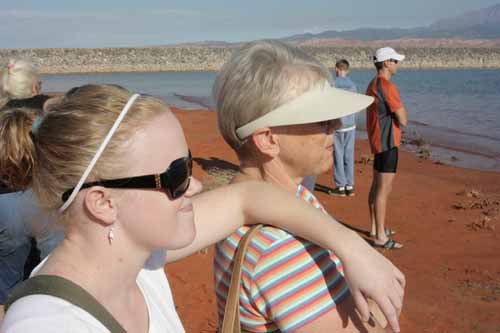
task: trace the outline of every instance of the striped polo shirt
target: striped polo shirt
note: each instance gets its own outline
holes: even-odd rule
[[[399,123],[394,112],[403,106],[398,89],[392,82],[381,76],[377,76],[369,84],[366,94],[375,98],[374,102],[367,109],[367,118],[366,123],[368,136],[372,153],[377,154],[400,146],[401,138],[401,131]]]
[[[308,241],[294,236],[283,230],[268,226],[265,226],[257,232],[250,242],[242,267],[242,280],[240,292],[240,319],[243,332],[291,332],[309,323],[332,310],[350,293],[343,275],[343,267],[338,258],[330,252],[315,245]],[[232,260],[240,240],[250,227],[241,227],[229,237],[217,244],[214,261],[215,281],[219,320],[221,326],[233,267]],[[315,196],[304,187],[299,184],[296,195],[326,213],[324,209]]]

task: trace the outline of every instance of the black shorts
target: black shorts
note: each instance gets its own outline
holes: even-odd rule
[[[399,148],[395,147],[391,149],[374,155],[374,160],[373,167],[377,172],[384,173],[396,173],[398,162],[398,149]]]

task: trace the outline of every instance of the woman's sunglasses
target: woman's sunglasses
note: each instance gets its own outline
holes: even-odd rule
[[[190,150],[188,156],[177,159],[170,164],[166,171],[160,174],[156,174],[123,178],[106,180],[84,183],[81,188],[82,189],[94,186],[101,186],[109,188],[140,189],[161,189],[165,190],[170,199],[173,200],[178,198],[185,194],[189,187],[192,173],[192,156]],[[73,188],[64,192],[62,196],[63,203],[67,200],[73,191]]]

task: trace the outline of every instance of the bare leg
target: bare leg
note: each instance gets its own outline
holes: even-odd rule
[[[376,181],[375,200],[374,204],[375,210],[376,232],[376,236],[375,243],[381,245],[387,242],[388,238],[385,232],[385,222],[387,202],[389,195],[392,190],[392,184],[396,173],[376,173]]]
[[[370,234],[371,236],[375,237],[377,233],[376,221],[375,212],[375,202],[377,183],[377,178],[378,172],[375,170],[373,170],[373,177],[368,199],[369,212],[370,216],[371,229]]]

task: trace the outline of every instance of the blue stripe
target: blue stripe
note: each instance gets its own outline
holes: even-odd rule
[[[309,257],[307,262],[291,267],[285,267],[288,269],[283,269],[280,271],[279,278],[275,279],[271,279],[270,283],[265,285],[261,285],[261,290],[265,292],[275,287],[292,276],[299,274],[303,271],[307,270],[317,265],[317,261],[321,260],[325,261],[323,265],[318,268],[315,273],[311,278],[321,277],[325,274],[332,270],[337,270],[337,266],[334,261],[330,260],[328,254],[324,252],[319,252],[312,257]],[[264,272],[259,273],[259,277],[266,273]],[[272,267],[269,269],[274,269],[278,267],[278,265]],[[282,274],[287,271],[289,272],[285,275]]]
[[[319,272],[298,284],[293,285],[291,289],[275,298],[269,301],[273,304],[279,303],[285,299],[286,299],[300,291],[307,288],[320,280],[325,280],[324,275]],[[344,276],[334,268],[330,268],[329,271],[334,270],[336,274],[332,274],[335,278],[327,280],[327,288],[323,291],[328,293],[328,290],[333,289],[340,283],[344,281]],[[270,289],[267,287],[262,289],[265,290]]]
[[[293,331],[315,320],[324,314],[330,311],[337,306],[334,305],[333,307],[328,307],[323,309],[323,310],[316,313],[312,314],[311,312],[309,317],[303,319],[292,326],[288,327],[285,328],[285,331]],[[338,304],[342,302],[346,297],[350,295],[350,293],[348,292],[344,292],[339,297],[336,302]],[[348,288],[347,291],[349,291]]]
[[[319,258],[323,255],[329,256],[329,253],[325,251],[319,251],[313,254],[311,254],[309,250],[313,250],[318,247],[312,243],[306,242],[301,242],[294,248],[286,252],[286,256],[283,256],[284,253],[280,253],[277,257],[274,253],[270,253],[270,256],[274,256],[281,259],[273,259],[273,262],[265,263],[266,256],[262,256],[264,263],[260,263],[259,266],[258,273],[255,274],[255,278],[258,279],[262,277],[262,275],[268,274],[272,270],[287,263],[292,258],[296,257],[298,253],[300,254],[306,252],[309,256],[307,260],[309,261],[307,268],[311,264],[309,263],[314,263],[314,260]],[[285,246],[293,242],[297,242],[298,240],[294,239],[290,239],[285,243],[281,246]],[[296,268],[300,270],[300,266]]]

